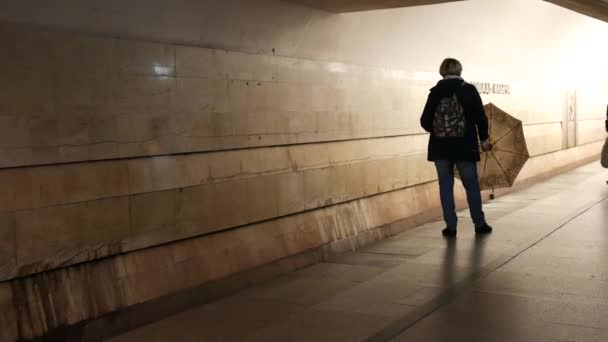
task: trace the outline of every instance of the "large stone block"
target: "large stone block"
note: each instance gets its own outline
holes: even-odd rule
[[[186,188],[177,193],[176,223],[178,231],[187,231],[203,233],[211,231],[218,228],[221,224],[215,212],[215,194],[216,184],[208,184],[208,185]]]
[[[176,49],[176,53],[177,77],[186,77],[207,79],[214,80],[223,80],[227,79],[227,73],[225,65],[224,67],[227,52],[222,50],[207,49],[194,47],[178,46]]]
[[[0,213],[0,279],[5,279],[14,276],[16,265],[16,225],[14,213]]]
[[[128,198],[122,197],[89,202],[30,210],[19,211],[15,213],[16,223],[17,257],[21,274],[27,274],[55,267],[59,265],[74,263],[98,258],[118,253],[121,251],[120,242],[129,236],[129,206]]]
[[[175,49],[173,45],[169,45],[139,41],[127,40],[115,40],[112,55],[112,64],[116,66],[119,72],[126,75],[139,75],[162,76],[166,77],[175,76],[176,61],[175,60]]]
[[[0,284],[0,328],[0,342],[12,342],[19,339],[19,329],[16,312],[16,308],[14,304],[13,293],[9,283],[5,282]]]
[[[83,226],[79,228],[80,244],[85,250],[92,247],[93,251],[99,251],[102,256],[110,254],[114,254],[120,251],[120,245],[123,240],[130,236],[131,232],[130,219],[130,204],[129,198],[124,196],[88,202],[80,206],[78,215],[82,215],[83,221]],[[78,226],[72,226],[73,229],[78,229]]]
[[[228,90],[229,86],[228,81],[222,80],[212,80],[200,78],[178,78],[176,82],[176,87],[175,91],[172,95],[172,108],[177,113],[184,113],[192,116],[196,116],[206,112],[228,112],[229,96]],[[189,131],[190,135],[213,136],[211,131]]]
[[[69,205],[33,210],[16,212],[16,223],[18,247],[17,250],[17,258],[21,266],[32,265],[27,268],[37,268],[36,264],[48,262],[62,252],[74,251],[78,249],[79,245],[79,232],[84,225],[84,218],[80,213],[84,210],[84,206],[80,205]]]
[[[170,190],[166,191],[160,191],[137,195],[132,196],[130,200],[130,208],[131,232],[128,245],[128,249],[135,249],[158,244],[167,241],[176,240],[183,237],[176,224],[177,210],[177,202],[178,190]]]

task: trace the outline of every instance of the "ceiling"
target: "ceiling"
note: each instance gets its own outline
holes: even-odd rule
[[[544,0],[558,5],[575,11],[598,19],[608,22],[608,0]]]
[[[435,4],[458,1],[467,1],[465,0],[284,0],[286,1],[337,13],[362,11],[393,8]],[[544,0],[546,1],[601,20],[608,22],[608,0]]]
[[[425,5],[450,2],[459,1],[465,1],[463,0],[285,0],[289,2],[298,3],[307,6],[317,8],[331,12],[335,12],[339,13],[344,12],[351,12],[372,10]]]

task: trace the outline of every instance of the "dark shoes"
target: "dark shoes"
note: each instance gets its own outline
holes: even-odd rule
[[[456,237],[457,233],[457,230],[455,229],[446,228],[442,230],[442,235],[445,237],[450,237],[448,238]]]
[[[476,234],[488,234],[492,232],[492,227],[487,224],[483,225],[485,226],[480,227],[476,227],[475,230]]]
[[[488,234],[492,232],[492,227],[487,224],[485,224],[485,225],[481,227],[475,228],[475,232],[477,235],[481,235]],[[446,228],[442,230],[442,235],[445,237],[451,238],[456,237],[457,233],[457,229],[454,229]]]

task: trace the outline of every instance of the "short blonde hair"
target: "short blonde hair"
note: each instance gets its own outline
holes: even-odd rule
[[[458,60],[451,58],[446,58],[441,64],[439,71],[440,75],[444,77],[450,75],[457,76],[461,76],[463,68],[462,69],[462,65]]]

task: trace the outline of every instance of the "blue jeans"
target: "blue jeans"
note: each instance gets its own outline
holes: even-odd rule
[[[485,215],[482,209],[482,204],[480,188],[478,180],[477,166],[475,162],[463,161],[457,161],[439,160],[434,162],[437,170],[440,190],[440,197],[443,210],[443,216],[448,228],[456,230],[458,221],[455,208],[454,191],[454,165],[458,168],[461,179],[466,191],[467,199],[471,216],[476,227],[481,227],[486,224]]]

